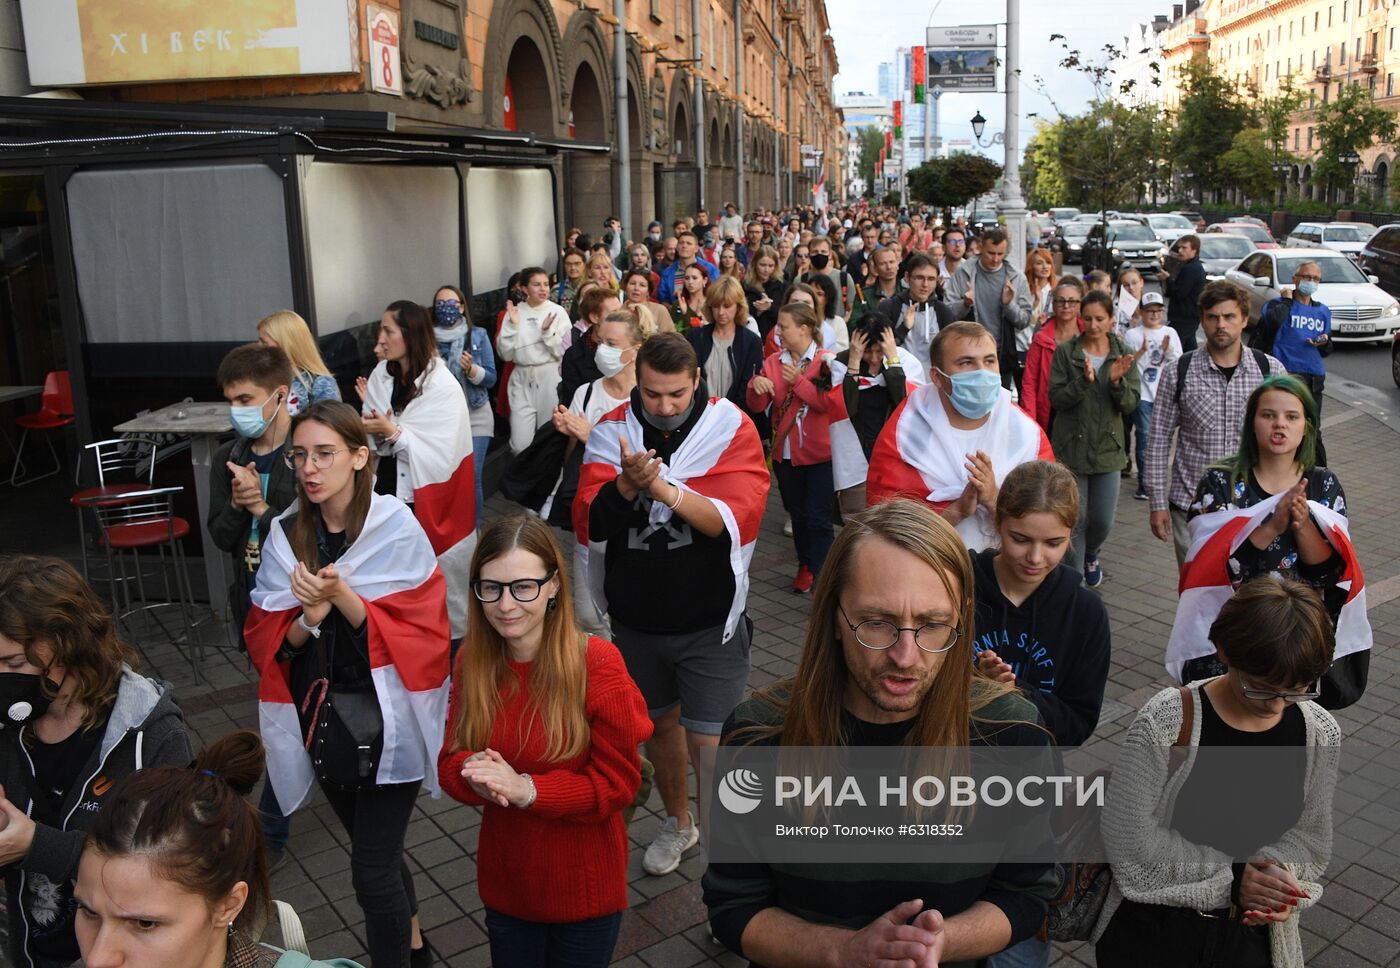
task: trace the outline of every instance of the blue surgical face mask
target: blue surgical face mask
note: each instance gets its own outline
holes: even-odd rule
[[[462,308],[456,301],[438,301],[434,303],[433,312],[435,324],[440,327],[450,327],[456,324],[462,317]]]
[[[957,411],[967,419],[979,419],[988,415],[996,404],[1002,388],[1000,374],[994,370],[979,369],[950,374],[938,369],[939,373],[950,381],[951,391],[949,398]]]
[[[1303,280],[1298,283],[1297,290],[1300,295],[1310,298],[1317,293],[1319,286],[1318,282],[1311,280]]]
[[[280,403],[280,391],[275,391],[259,405],[237,406],[230,406],[230,420],[235,431],[244,438],[256,439],[262,436],[271,422],[271,418],[267,417],[264,412],[267,402],[276,397]]]

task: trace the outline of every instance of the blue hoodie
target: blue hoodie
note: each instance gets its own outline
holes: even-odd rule
[[[1020,606],[1013,605],[1002,592],[992,564],[997,548],[971,554],[976,586],[974,655],[991,649],[1015,671],[1018,690],[1036,705],[1047,728],[1053,733],[1055,746],[1079,746],[1092,735],[1099,719],[1109,667],[1111,638],[1108,614],[1099,596],[1082,585],[1075,571],[1061,563]]]

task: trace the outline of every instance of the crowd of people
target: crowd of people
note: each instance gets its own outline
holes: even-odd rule
[[[320,792],[343,828],[373,968],[432,965],[405,845],[411,809],[424,787],[482,810],[477,873],[493,965],[607,965],[628,903],[626,820],[654,785],[664,811],[641,860],[648,876],[671,874],[706,835],[709,790],[716,746],[1081,746],[1098,728],[1112,651],[1103,563],[1123,479],[1135,468],[1151,534],[1174,545],[1185,591],[1163,663],[1181,684],[1149,700],[1128,733],[1151,745],[1338,745],[1331,713],[1363,694],[1370,646],[1341,482],[1325,465],[1318,432],[1319,359],[1329,340],[1307,263],[1287,304],[1269,307],[1248,340],[1249,296],[1228,281],[1197,285],[1192,235],[1163,298],[1138,273],[1063,275],[1043,248],[1016,259],[1000,227],[974,233],[931,212],[865,207],[740,215],[731,204],[712,223],[704,211],[629,243],[611,218],[596,240],[572,229],[555,268],[522,267],[491,316],[454,284],[387,305],[376,328],[373,366],[341,390],[296,313],[274,313],[217,370],[237,436],[213,460],[208,529],[234,563],[228,602],[259,680],[260,731],[220,739],[197,758],[170,689],[143,674],[94,591],[66,564],[32,556],[0,562],[1,844],[16,964],[52,968],[73,963],[245,968],[278,963],[256,937],[269,909],[268,875],[285,861],[293,814]],[[925,963],[1047,964],[1046,915],[1060,888],[1054,864],[913,864],[890,870],[711,862],[703,887],[714,938],[757,965]],[[1210,847],[1211,831],[1175,829],[1169,801],[1213,794],[1169,774],[1164,759],[1115,776],[1105,838],[1141,862],[1119,869],[1094,935],[1101,965],[1301,965],[1296,910],[1317,900],[1328,847],[1316,816],[1321,789],[1295,790],[1309,864],[1268,859],[1283,830],[1262,831],[1249,861],[1187,872],[1152,863],[1151,851],[1185,836]],[[748,605],[754,550],[774,482],[796,554],[792,608],[807,618],[794,673],[748,695],[755,627]],[[485,524],[482,479],[498,426],[506,495],[522,508]]]

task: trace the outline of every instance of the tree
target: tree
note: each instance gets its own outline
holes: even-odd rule
[[[1176,132],[1171,144],[1171,154],[1178,170],[1190,173],[1196,185],[1216,186],[1221,182],[1220,160],[1230,149],[1238,133],[1252,122],[1250,106],[1239,94],[1234,84],[1216,74],[1208,62],[1193,58],[1180,68],[1181,97],[1176,114]]]
[[[908,185],[910,196],[915,200],[945,209],[945,222],[952,223],[946,210],[962,205],[991,190],[1002,173],[1002,167],[984,156],[970,153],[959,153],[946,158],[930,159],[908,173]]]
[[[1069,205],[1076,201],[1069,175],[1062,164],[1063,122],[1037,119],[1035,132],[1026,144],[1022,168],[1022,185],[1029,203],[1037,209]]]
[[[1277,189],[1279,179],[1273,167],[1275,157],[1280,158],[1279,163],[1292,163],[1293,157],[1288,151],[1279,156],[1271,152],[1268,135],[1264,129],[1250,128],[1237,133],[1230,148],[1220,157],[1219,166],[1222,184],[1239,189],[1252,201],[1269,200]]]
[[[1387,142],[1394,140],[1397,130],[1395,114],[1376,105],[1369,89],[1358,85],[1344,86],[1334,99],[1318,108],[1315,127],[1322,143],[1314,163],[1314,178],[1326,184],[1329,199],[1334,189],[1354,183],[1354,163],[1345,159],[1356,155],[1377,140]]]
[[[859,130],[860,147],[859,164],[860,176],[867,186],[865,197],[873,197],[875,189],[875,169],[885,142],[884,134],[872,125]]]

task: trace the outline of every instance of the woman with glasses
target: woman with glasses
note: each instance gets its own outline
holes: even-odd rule
[[[360,416],[348,405],[322,402],[305,409],[294,421],[287,458],[297,475],[297,509],[277,519],[266,544],[245,632],[250,657],[260,672],[260,732],[268,746],[268,775],[282,813],[289,814],[308,803],[315,780],[350,837],[350,878],[365,919],[365,939],[373,968],[419,968],[432,962],[416,920],[417,906],[411,875],[403,860],[405,834],[421,785],[436,786],[432,764],[443,738],[449,666],[449,636],[445,584],[427,535],[403,503],[374,491],[369,442]]]
[[[463,803],[483,808],[477,870],[493,964],[499,968],[603,968],[610,962],[627,899],[628,842],[621,812],[632,803],[641,781],[638,747],[653,732],[643,699],[614,645],[581,632],[575,624],[566,564],[548,526],[537,518],[519,515],[497,520],[481,536],[473,558],[470,632],[458,659],[446,741],[437,760],[443,789]]]
[[[1019,402],[1022,408],[1039,423],[1048,436],[1051,430],[1052,412],[1049,389],[1051,363],[1057,347],[1082,332],[1083,326],[1079,316],[1080,305],[1085,291],[1082,281],[1072,276],[1065,276],[1058,281],[1052,295],[1052,316],[1035,334],[1028,349]]]
[[[1308,504],[1312,501],[1344,517],[1348,509],[1340,481],[1330,469],[1315,466],[1317,432],[1315,404],[1308,389],[1294,376],[1268,376],[1248,399],[1239,452],[1207,470],[1188,511],[1188,520],[1211,513],[1238,513],[1282,494],[1278,507],[1224,561],[1230,586],[1237,589],[1258,575],[1271,574],[1308,584],[1321,596],[1335,625],[1349,592],[1341,583],[1346,562],[1324,535]],[[1339,659],[1323,683],[1323,706],[1337,709],[1358,697],[1367,679],[1369,651],[1358,651]],[[1186,660],[1182,672],[1183,683],[1219,675],[1225,670],[1215,654]]]
[[[1222,607],[1208,634],[1225,673],[1207,681],[1163,690],[1146,703],[1130,727],[1109,782],[1102,828],[1113,877],[1094,935],[1096,964],[1103,968],[1163,968],[1190,965],[1206,968],[1302,968],[1299,914],[1321,897],[1320,879],[1330,860],[1333,770],[1341,736],[1336,720],[1317,703],[1317,683],[1331,664],[1335,645],[1331,618],[1316,592],[1300,583],[1265,574],[1249,582]],[[1290,757],[1281,748],[1301,748],[1306,754]],[[1184,747],[1184,757],[1172,757],[1173,746]],[[1204,752],[1209,747],[1231,747],[1230,751]]]
[[[377,343],[383,357],[367,379],[361,377],[363,423],[376,457],[373,468],[375,493],[394,495],[412,508],[439,557],[448,585],[449,614],[455,641],[464,636],[468,594],[466,567],[470,540],[476,525],[476,473],[472,420],[463,391],[439,353],[428,312],[414,302],[402,300],[389,304],[380,322]]]

